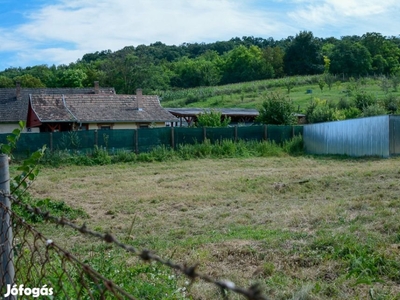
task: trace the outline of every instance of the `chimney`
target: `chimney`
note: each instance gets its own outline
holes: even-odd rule
[[[94,92],[95,94],[99,94],[100,93],[99,82],[100,81],[94,81]]]
[[[16,97],[17,99],[21,99],[21,84],[18,80],[16,83]]]
[[[136,100],[137,110],[142,110],[142,103],[143,99],[142,94],[142,89],[138,88],[136,91]]]

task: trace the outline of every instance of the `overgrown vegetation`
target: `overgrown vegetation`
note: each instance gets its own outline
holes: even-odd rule
[[[17,175],[13,176],[10,181],[10,193],[16,196],[24,203],[38,207],[55,215],[56,216],[64,216],[74,220],[75,218],[88,216],[85,212],[79,209],[75,210],[66,205],[63,201],[55,201],[48,198],[44,199],[33,199],[27,190],[37,177],[39,173],[38,165],[44,154],[46,149],[44,145],[41,149],[33,153],[26,159],[20,162],[20,164],[14,168],[12,168]],[[12,161],[13,157],[12,154],[16,147],[21,133],[25,126],[25,123],[21,121],[18,128],[15,129],[11,134],[7,136],[7,143],[3,144],[0,144],[0,154],[6,154]],[[19,206],[14,206],[13,209],[20,217],[32,222],[38,222],[43,221],[43,218],[34,214]]]
[[[106,148],[96,147],[92,153],[84,154],[80,154],[66,150],[46,151],[41,163],[45,165],[57,166],[66,165],[81,165],[85,166],[106,165],[113,163],[128,162],[144,162],[184,160],[203,158],[220,158],[235,157],[239,158],[248,157],[263,157],[274,156],[297,155],[303,153],[303,141],[301,136],[297,136],[281,145],[267,141],[248,141],[240,140],[236,142],[231,140],[226,139],[212,143],[208,140],[202,143],[188,144],[177,145],[176,150],[165,146],[158,146],[149,152],[137,154],[131,151],[120,150],[111,155]]]

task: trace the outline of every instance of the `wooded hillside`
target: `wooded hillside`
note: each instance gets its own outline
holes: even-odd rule
[[[313,75],[325,73],[338,74],[348,77],[356,77],[374,74],[383,74],[387,76],[400,71],[400,37],[387,37],[377,33],[367,33],[361,36],[346,36],[339,38],[315,38],[312,32],[301,31],[295,37],[290,36],[285,39],[279,40],[251,37],[233,38],[228,41],[219,41],[212,43],[185,43],[181,45],[166,45],[159,41],[149,45],[129,46],[117,51],[106,50],[86,54],[75,62],[68,65],[51,66],[41,65],[24,68],[8,68],[0,73],[0,87],[14,87],[16,81],[20,81],[23,87],[90,87],[96,79],[100,81],[100,85],[114,87],[118,93],[130,94],[140,87],[147,93],[203,86],[212,86],[297,75]]]

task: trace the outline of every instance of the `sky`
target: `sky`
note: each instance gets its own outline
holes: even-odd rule
[[[115,51],[127,46],[147,45],[159,41],[168,45],[179,45],[185,43],[209,43],[217,41],[226,41],[234,37],[250,36],[280,40],[297,34],[301,31],[311,31],[315,37],[325,38],[352,35],[360,36],[368,32],[378,32],[385,36],[400,36],[400,0],[204,0],[14,0],[0,0],[0,71],[12,67],[25,67],[39,65],[67,65],[80,59],[84,54],[105,50]]]

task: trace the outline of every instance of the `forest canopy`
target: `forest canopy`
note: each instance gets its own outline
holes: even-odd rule
[[[40,65],[23,68],[9,68],[0,72],[0,88],[14,87],[17,80],[24,87],[92,87],[94,81],[99,81],[101,86],[114,87],[118,93],[131,94],[138,88],[142,88],[146,94],[156,91],[204,86],[210,86],[298,75],[311,75],[327,73],[346,76],[383,75],[391,75],[400,72],[400,37],[387,37],[375,32],[365,34],[361,36],[345,36],[338,39],[333,37],[327,38],[314,37],[313,32],[302,31],[294,36],[290,36],[285,39],[279,40],[251,37],[233,38],[228,41],[219,41],[211,43],[185,43],[178,46],[156,42],[150,45],[128,46],[118,51],[104,50],[86,54],[75,62],[68,65],[51,66]]]

